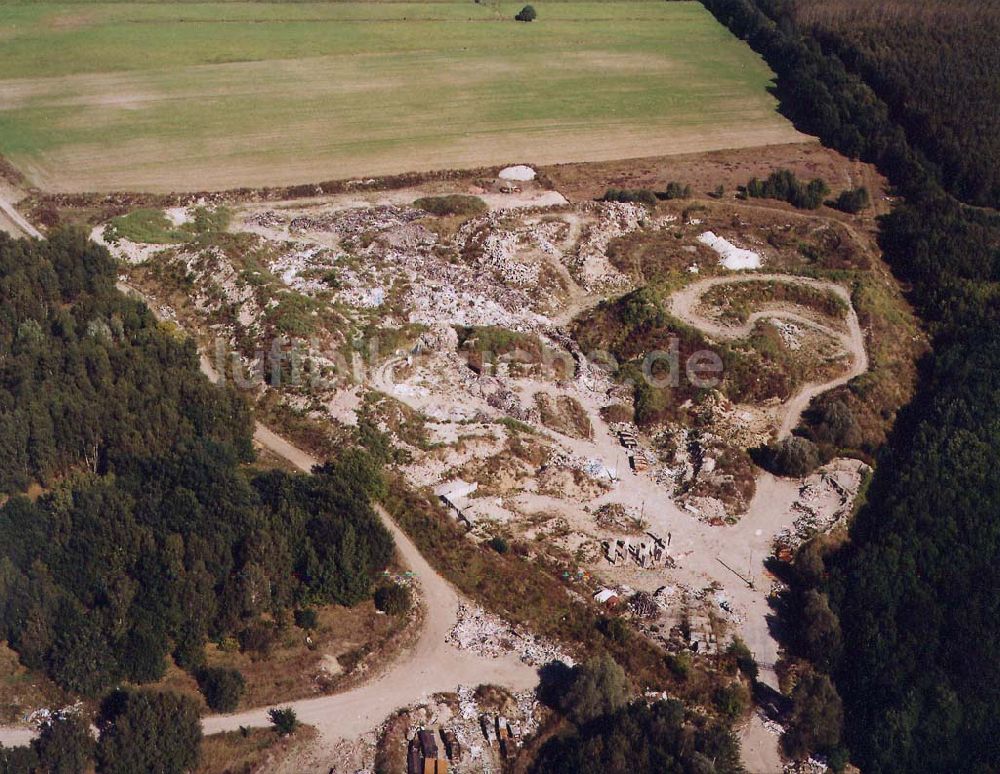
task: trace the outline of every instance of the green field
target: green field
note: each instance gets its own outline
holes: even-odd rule
[[[529,25],[511,20],[522,3],[398,2],[35,3],[6,1],[0,7],[0,149],[38,185],[53,191],[206,189],[274,184],[521,161],[542,163],[623,158],[801,140],[777,109],[767,89],[773,75],[759,58],[694,2],[534,2],[540,18]]]

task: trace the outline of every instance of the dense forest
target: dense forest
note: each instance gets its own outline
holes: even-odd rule
[[[374,578],[390,559],[393,543],[369,503],[380,487],[379,467],[363,452],[349,452],[311,476],[269,472],[252,475],[240,464],[251,456],[249,412],[240,397],[212,384],[199,372],[195,349],[158,324],[145,307],[114,289],[115,266],[106,252],[75,232],[60,232],[47,241],[0,240],[0,281],[5,299],[0,326],[4,348],[0,421],[2,441],[15,449],[0,456],[7,491],[38,482],[44,487],[33,499],[16,493],[0,507],[0,630],[26,666],[43,670],[64,689],[95,697],[122,680],[140,683],[161,678],[169,653],[185,669],[200,667],[206,638],[233,635],[249,648],[266,637],[267,627],[285,611],[309,603],[353,604],[369,596]]]
[[[880,221],[880,243],[892,269],[911,286],[910,297],[933,336],[933,353],[923,362],[920,388],[879,457],[874,479],[843,548],[813,547],[797,560],[799,578],[796,645],[804,648],[818,670],[831,674],[843,700],[845,741],[853,760],[866,772],[912,772],[997,771],[1000,767],[1000,719],[995,710],[1000,692],[1000,604],[996,596],[1000,558],[1000,470],[993,461],[1000,436],[1000,217],[995,211],[966,207],[955,198],[996,202],[996,188],[975,180],[997,174],[996,139],[1000,134],[994,96],[978,122],[948,139],[965,154],[965,171],[949,166],[947,148],[935,148],[910,126],[909,114],[884,101],[895,99],[885,86],[900,71],[919,75],[939,57],[956,84],[978,82],[979,68],[996,56],[996,33],[946,23],[942,32],[963,38],[950,49],[909,38],[914,14],[881,14],[878,53],[863,66],[846,55],[847,65],[814,25],[797,27],[790,4],[773,0],[702,0],[719,19],[763,54],[777,74],[783,110],[801,127],[846,154],[875,162],[905,200]],[[937,127],[960,118],[949,99],[936,100],[941,78],[910,78],[914,111],[933,108]],[[792,728],[804,749],[837,748],[837,738]],[[922,45],[925,65],[895,69]],[[975,106],[982,92],[953,95]],[[952,3],[933,3],[935,14],[947,16]],[[989,87],[997,88],[994,66]]]
[[[860,73],[889,107],[892,118],[905,129],[910,143],[924,152],[944,186],[965,202],[996,207],[1000,204],[1000,133],[997,128],[1000,99],[1000,3],[995,0],[904,0],[874,3],[864,0],[793,0],[793,17],[797,26],[810,34],[826,51],[835,52],[852,71]]]

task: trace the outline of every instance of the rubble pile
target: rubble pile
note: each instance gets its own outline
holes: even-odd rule
[[[788,321],[777,319],[771,319],[770,323],[778,332],[787,348],[792,351],[797,351],[801,348],[802,344],[801,338],[802,334],[802,329],[798,326]]]
[[[561,661],[571,667],[575,663],[558,645],[544,640],[519,626],[513,626],[499,617],[487,613],[480,608],[462,603],[459,607],[458,621],[445,640],[461,650],[470,650],[482,656],[497,658],[509,653],[515,653],[521,661],[532,666],[541,666],[552,661]]]
[[[519,241],[518,234],[507,230],[485,230],[474,232],[478,242],[472,247],[477,263],[482,269],[491,272],[503,282],[520,287],[530,287],[538,282],[541,267],[537,264],[522,263],[515,259]]]
[[[496,390],[485,397],[488,405],[517,420],[530,423],[538,423],[538,411],[533,408],[524,407],[518,395],[502,385],[498,385]]]
[[[799,495],[790,508],[794,520],[792,524],[778,533],[774,541],[776,554],[790,556],[800,545],[816,535],[828,531],[845,522],[852,512],[854,500],[868,466],[858,460],[839,460],[806,478],[799,490]]]
[[[370,207],[362,207],[335,211],[316,216],[300,215],[292,218],[288,223],[289,233],[314,232],[336,232],[346,240],[355,240],[369,233],[386,231],[426,217],[427,213],[411,207],[398,207],[394,205],[378,205]]]
[[[771,436],[771,425],[769,417],[762,412],[747,406],[735,405],[716,389],[703,399],[696,408],[697,424],[703,427],[710,428],[713,435],[725,439],[728,445],[740,448],[749,449],[768,444]]]
[[[612,266],[606,255],[607,248],[613,239],[625,235],[638,228],[648,215],[645,208],[639,205],[620,203],[594,202],[585,208],[596,217],[596,222],[585,226],[576,250],[565,258],[571,272],[582,287],[589,292],[626,287],[629,283],[629,279]]]

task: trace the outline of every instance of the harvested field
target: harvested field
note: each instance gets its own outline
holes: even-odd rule
[[[795,142],[803,139],[777,111],[767,88],[772,76],[761,60],[694,2],[564,2],[549,4],[532,25],[512,21],[518,4],[430,3],[103,3],[5,4],[0,10],[0,149],[39,187],[55,191],[110,190],[199,190],[503,163],[524,158],[539,163],[599,160]]]

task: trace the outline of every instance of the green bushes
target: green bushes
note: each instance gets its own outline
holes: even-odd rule
[[[577,724],[584,724],[602,715],[612,713],[624,706],[629,697],[630,687],[624,671],[609,655],[605,654],[594,658],[579,666],[574,668],[570,684],[560,701],[560,710]]]
[[[232,712],[237,708],[245,687],[245,681],[241,672],[237,669],[221,667],[206,667],[197,672],[197,681],[200,688],[210,709],[217,712]]]
[[[471,217],[483,214],[488,211],[488,205],[479,197],[468,195],[454,194],[452,195],[425,197],[415,200],[414,206],[436,216],[462,216]]]
[[[670,181],[667,185],[662,193],[657,194],[657,198],[667,200],[691,198],[691,189],[690,185],[682,184],[676,181]]]
[[[380,587],[375,591],[374,602],[376,609],[391,615],[397,616],[404,615],[409,611],[412,605],[412,596],[409,587],[394,583]]]
[[[783,476],[802,477],[813,471],[820,463],[819,451],[814,443],[808,439],[797,436],[792,436],[783,440],[770,450],[770,466],[773,471]]]
[[[197,704],[189,698],[166,691],[115,691],[102,702],[97,721],[100,736],[97,748],[98,771],[104,774],[133,774],[137,772],[158,772],[162,774],[182,774],[193,769],[198,762],[202,733]]]
[[[503,536],[493,536],[488,542],[489,547],[500,554],[505,554],[511,549],[508,542]]]
[[[290,707],[284,708],[273,708],[268,711],[268,715],[273,727],[279,736],[287,736],[294,733],[298,727],[299,723],[296,712]]]
[[[739,746],[728,726],[701,713],[687,712],[678,700],[665,700],[651,703],[637,701],[610,714],[605,714],[567,734],[555,736],[543,746],[531,770],[535,774],[605,774],[612,772],[712,772],[716,774],[735,774],[743,771],[739,758]]]
[[[863,187],[845,190],[841,192],[832,204],[834,208],[850,214],[856,214],[870,206],[870,197],[867,188]]]
[[[632,203],[641,204],[650,208],[655,207],[658,200],[656,193],[648,189],[623,189],[609,188],[601,198],[601,201],[609,202]]]
[[[745,187],[746,195],[752,198],[767,198],[785,201],[800,209],[816,209],[822,205],[824,198],[830,191],[823,180],[817,178],[806,183],[797,179],[792,171],[785,169],[774,171],[767,179],[762,181],[756,178],[752,178]]]
[[[307,631],[314,630],[318,624],[318,617],[315,609],[307,608],[309,609],[298,609],[294,611],[294,622],[296,626]]]
[[[529,4],[524,6],[515,16],[515,20],[523,22],[533,22],[537,17],[537,13],[533,6]]]

